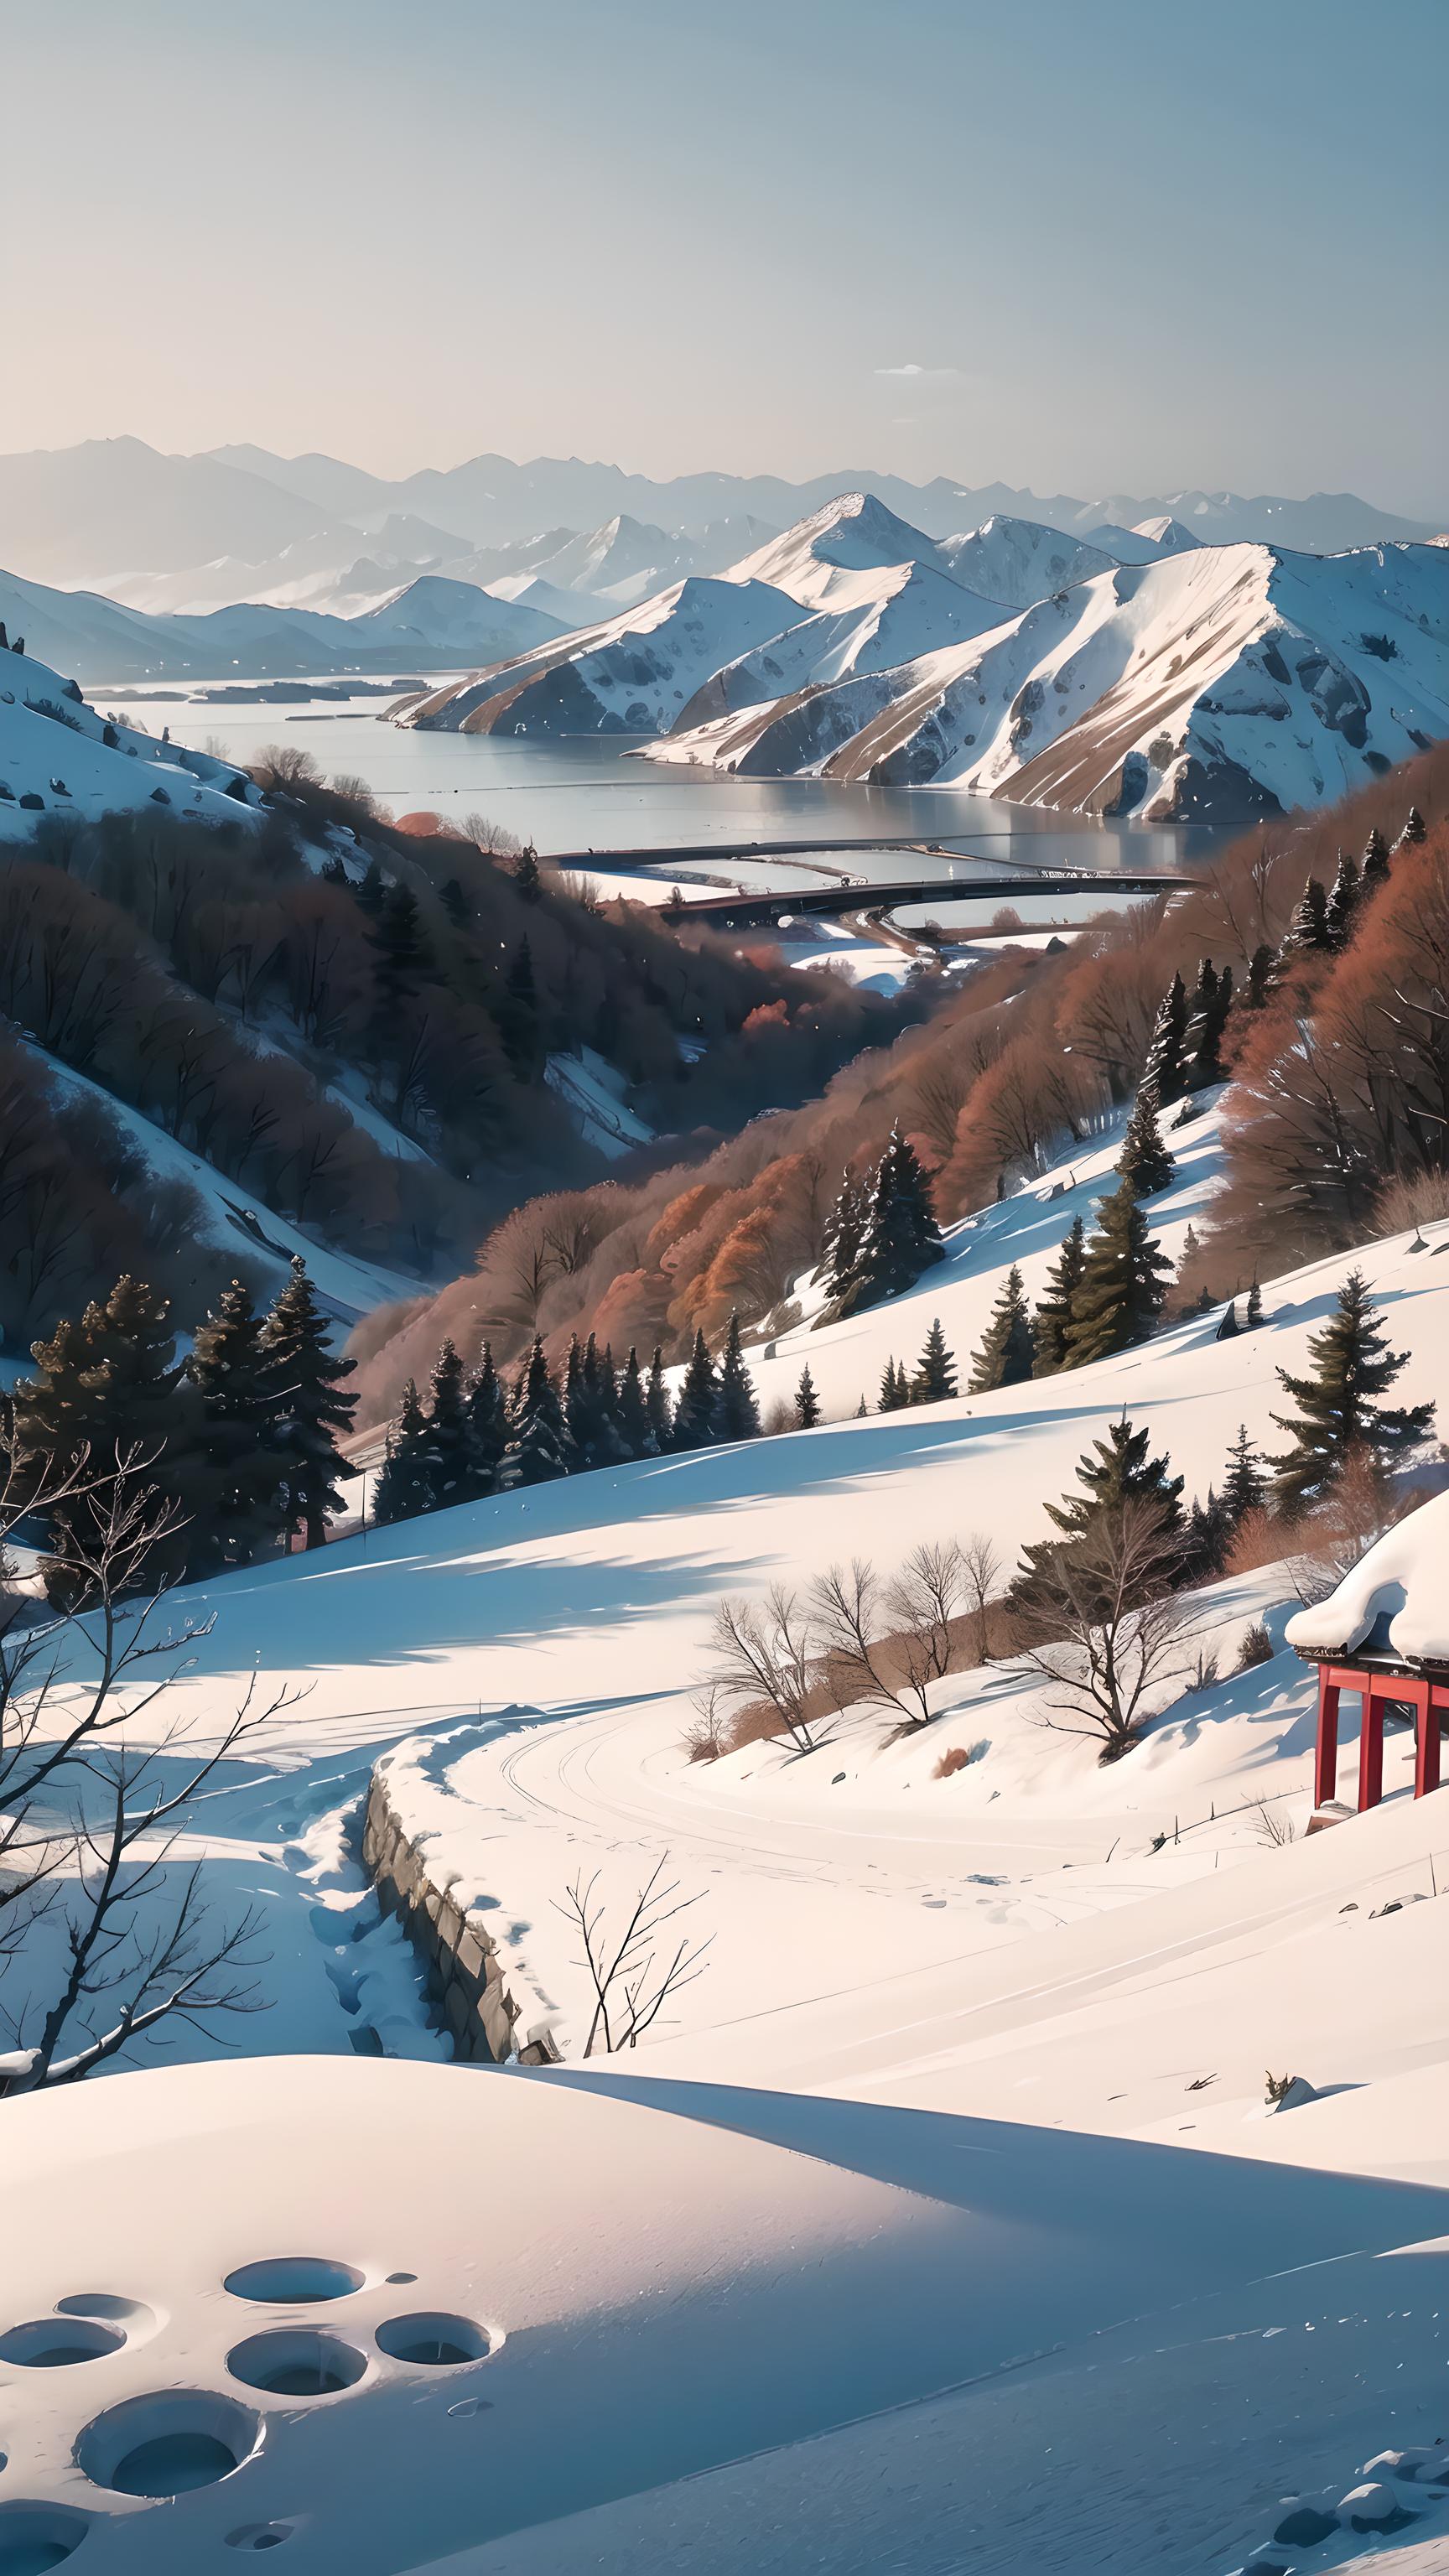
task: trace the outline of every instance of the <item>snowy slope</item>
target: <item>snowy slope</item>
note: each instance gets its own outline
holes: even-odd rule
[[[412,581],[351,621],[365,650],[381,647],[404,655],[419,648],[459,656],[502,655],[543,641],[552,633],[562,631],[563,621],[544,614],[536,604],[506,603],[468,582],[429,573]]]
[[[865,491],[840,495],[734,564],[730,578],[768,583],[811,610],[833,605],[854,574],[912,561],[950,572],[941,547]]]
[[[153,804],[193,817],[233,823],[259,806],[259,792],[245,775],[211,755],[160,742],[119,722],[109,724],[73,692],[75,685],[33,654],[0,651],[0,841],[28,837],[42,813],[73,814],[90,821],[107,811],[140,811]]]
[[[394,720],[420,729],[477,732],[663,732],[709,674],[794,621],[792,600],[760,581],[692,578],[673,584],[645,603],[411,701]]]
[[[856,674],[876,672],[995,628],[1002,610],[926,564],[909,561],[839,577],[827,606],[713,673],[675,720],[681,732],[725,713]]]
[[[1101,575],[1037,605],[974,644],[936,653],[870,680],[854,680],[677,738],[651,755],[757,775],[803,773],[887,783],[948,783],[1066,810],[1227,821],[1334,800],[1449,731],[1449,569],[1443,549],[1407,544],[1323,559],[1248,545],[1195,548],[1142,567]]]
[[[1118,558],[1105,537],[1090,544],[1040,524],[997,514],[973,532],[943,540],[938,550],[952,576],[986,598],[1001,601],[1008,610],[1020,610],[1078,581],[1111,570]]]

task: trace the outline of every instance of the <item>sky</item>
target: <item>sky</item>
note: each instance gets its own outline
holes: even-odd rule
[[[1348,489],[1415,517],[1449,518],[1449,166],[1439,126],[1449,54],[1449,0],[1085,0],[564,0],[127,0],[25,10],[8,0],[4,39],[8,95],[33,109],[8,121],[0,305],[7,450],[131,433],[173,453],[248,440],[287,454],[318,448],[391,476],[485,452],[594,456],[655,476],[710,468],[801,477],[851,467],[1079,494]]]

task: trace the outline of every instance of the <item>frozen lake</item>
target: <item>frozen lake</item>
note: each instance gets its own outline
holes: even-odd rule
[[[1018,807],[944,788],[889,789],[801,780],[741,780],[652,766],[629,756],[625,737],[580,737],[532,743],[514,738],[416,732],[390,725],[380,715],[390,701],[376,696],[293,705],[211,705],[169,686],[128,693],[121,712],[245,764],[275,742],[307,750],[327,775],[358,775],[397,814],[426,807],[455,822],[478,812],[535,844],[540,853],[638,851],[683,844],[839,836],[841,849],[905,835],[963,843],[985,857],[1095,867],[1171,867],[1220,847],[1228,836],[1219,830],[1092,822]],[[886,853],[872,863],[872,875],[920,876],[920,855]]]

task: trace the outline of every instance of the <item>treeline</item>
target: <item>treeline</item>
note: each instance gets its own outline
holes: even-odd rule
[[[325,1317],[300,1256],[270,1311],[259,1313],[245,1284],[234,1280],[197,1331],[190,1354],[180,1360],[168,1301],[145,1281],[129,1275],[33,1349],[37,1373],[18,1384],[3,1411],[4,1466],[15,1473],[13,1491],[58,1494],[39,1517],[46,1590],[58,1606],[71,1608],[83,1566],[126,1554],[114,1524],[124,1496],[139,1497],[148,1538],[144,1553],[148,1586],[202,1578],[326,1539],[328,1518],[340,1508],[341,1438],[350,1430],[356,1398],[346,1387],[353,1363],[332,1351]]]
[[[993,1203],[1065,1150],[1094,1139],[1136,1094],[1176,982],[1180,995],[1158,1080],[1165,1113],[1195,1087],[1248,1074],[1314,968],[1299,914],[1309,879],[1319,878],[1328,908],[1342,844],[1365,853],[1375,832],[1386,846],[1390,873],[1357,909],[1348,957],[1361,950],[1368,919],[1397,918],[1397,881],[1429,864],[1444,872],[1442,816],[1449,807],[1449,746],[1438,747],[1327,814],[1265,826],[1221,854],[1191,894],[1102,919],[1057,954],[1009,949],[975,971],[926,1024],[855,1060],[807,1108],[752,1125],[695,1168],[529,1202],[493,1231],[474,1271],[415,1312],[369,1319],[355,1339],[364,1414],[384,1418],[409,1374],[424,1378],[445,1333],[471,1358],[485,1334],[505,1357],[519,1356],[537,1331],[556,1355],[574,1332],[685,1359],[698,1328],[715,1339],[730,1312],[783,1329],[791,1281],[819,1267],[843,1179],[865,1187],[896,1126],[916,1155],[940,1224]],[[1184,1285],[1184,1295],[1226,1294],[1299,1258],[1304,1234],[1295,1226],[1220,1240],[1208,1269]],[[1384,1184],[1434,1146],[1425,1117],[1418,1137],[1392,1133],[1373,1188],[1359,1187],[1371,1225]],[[1402,839],[1410,812],[1427,819],[1424,840]],[[1310,1235],[1321,1244],[1354,1239],[1331,1228]],[[1449,896],[1444,899],[1445,974],[1449,978]]]
[[[534,863],[515,871],[465,838],[398,832],[359,794],[332,794],[281,755],[261,770],[272,804],[261,824],[203,825],[171,813],[44,818],[33,841],[0,863],[0,1016],[283,1215],[356,1253],[434,1276],[538,1180],[585,1179],[600,1163],[542,1077],[549,1054],[587,1039],[637,1087],[648,1121],[677,1129],[806,1095],[879,1028],[893,1030],[910,1011],[733,950],[706,934],[676,936],[637,906],[602,910],[548,887]],[[373,1106],[421,1151],[391,1151],[348,1106],[360,1079]],[[12,1327],[23,1337],[52,1323],[64,1309],[39,1290]],[[322,872],[308,862],[319,836],[334,852]]]
[[[604,1467],[755,1438],[762,1432],[758,1404],[734,1317],[717,1360],[700,1334],[676,1398],[672,1399],[657,1346],[647,1371],[633,1346],[619,1368],[610,1349],[572,1341],[562,1370],[552,1369],[539,1339],[510,1383],[500,1374],[487,1344],[476,1368],[467,1372],[451,1342],[445,1342],[434,1365],[426,1401],[410,1380],[390,1431],[372,1505],[372,1519],[384,1524],[448,1506]],[[800,1427],[808,1427],[819,1415],[807,1370],[796,1403]]]

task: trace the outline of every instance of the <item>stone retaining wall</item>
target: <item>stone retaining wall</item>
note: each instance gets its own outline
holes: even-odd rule
[[[548,2035],[518,2047],[514,2034],[519,2014],[491,1937],[450,1895],[433,1884],[394,1812],[383,1776],[373,1772],[364,1822],[363,1860],[385,1910],[399,1913],[409,1938],[431,1963],[439,1985],[442,2013],[461,2059],[497,2064],[515,2055],[524,2064],[557,2063],[559,2054]]]

